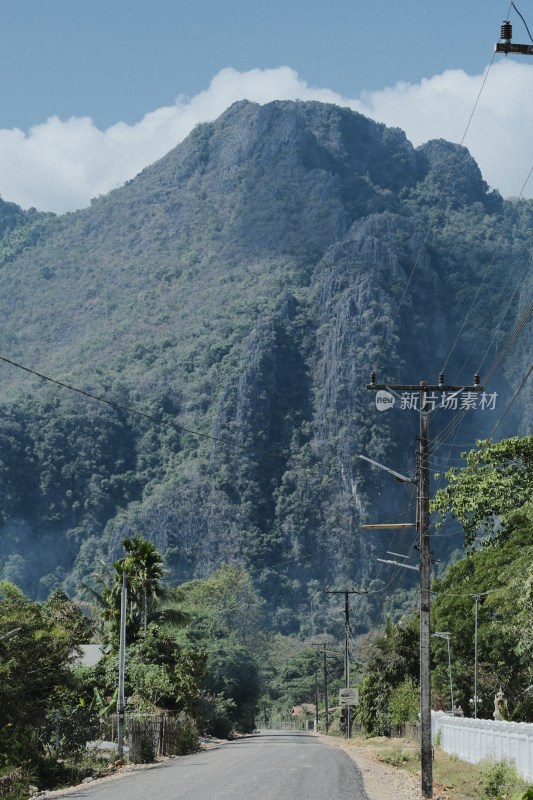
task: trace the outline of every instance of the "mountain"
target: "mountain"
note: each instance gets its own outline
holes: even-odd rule
[[[89,209],[61,216],[24,212],[7,202],[0,205],[0,312],[3,358],[119,405],[120,409],[37,378],[3,361],[0,394],[0,494],[4,574],[38,596],[61,582],[71,591],[94,569],[95,559],[117,557],[123,537],[138,531],[164,551],[173,580],[206,575],[224,560],[246,563],[268,601],[274,627],[287,631],[298,629],[305,604],[315,603],[325,585],[389,580],[374,562],[391,544],[360,532],[361,521],[412,512],[413,499],[358,458],[362,453],[405,472],[413,469],[417,414],[397,409],[380,414],[366,385],[374,367],[381,382],[435,381],[444,362],[448,379],[468,383],[479,366],[483,377],[523,314],[531,288],[525,258],[533,213],[533,203],[505,201],[488,187],[467,150],[439,139],[414,150],[402,131],[385,127],[349,110],[319,103],[276,102],[263,106],[244,101],[234,104],[215,123],[199,125],[183,143],[121,188],[94,200]],[[492,377],[486,392],[499,392],[497,409],[468,413],[458,435],[458,443],[488,435],[531,361],[531,338],[524,332]],[[526,392],[521,392],[498,432],[524,433],[529,423]],[[459,453],[452,434],[434,456],[436,469]],[[453,411],[435,413],[434,435],[451,423]],[[459,543],[454,537],[440,546],[445,556]],[[360,610],[363,627],[376,603]],[[157,421],[127,413],[129,406]]]

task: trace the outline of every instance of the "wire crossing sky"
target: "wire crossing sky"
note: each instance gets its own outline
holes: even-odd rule
[[[70,0],[19,0],[2,4],[0,112],[0,196],[23,206],[60,212],[87,206],[91,198],[113,189],[173,148],[199,122],[215,119],[234,101],[245,99],[263,103],[278,99],[315,99],[348,106],[386,124],[403,128],[415,147],[434,137],[460,141],[510,7],[507,0],[473,0],[465,4],[455,0],[429,5],[421,0],[399,3],[389,0],[363,5],[346,0],[328,4],[314,0],[271,0],[267,3],[232,0],[126,0],[74,2]],[[528,133],[533,124],[533,58],[497,55],[464,144],[477,160],[487,182],[507,196],[518,194],[533,159],[533,147]],[[530,42],[523,18],[532,28],[533,10],[523,0],[510,10],[514,42]],[[528,185],[523,195],[533,196],[533,188]]]

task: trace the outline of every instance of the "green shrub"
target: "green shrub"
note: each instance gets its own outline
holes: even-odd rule
[[[482,763],[481,768],[483,779],[483,798],[493,798],[500,800],[509,794],[517,780],[516,770],[509,762],[503,761],[487,761]]]
[[[418,717],[419,707],[420,703],[419,698],[419,689],[412,679],[408,678],[396,687],[391,694],[389,702],[389,710],[391,721],[394,726],[399,726],[405,722],[415,722]]]
[[[235,703],[232,699],[228,699],[220,694],[205,697],[202,704],[202,728],[205,733],[221,739],[226,739],[231,738],[234,728]]]

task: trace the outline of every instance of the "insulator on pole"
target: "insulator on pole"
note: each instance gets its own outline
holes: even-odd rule
[[[445,379],[444,372],[440,372],[439,375],[439,386],[443,386],[445,381]]]
[[[512,26],[509,20],[504,20],[501,26],[501,41],[508,43],[510,43],[512,38]]]
[[[476,386],[480,385],[480,376],[477,372],[474,376],[474,385]]]
[[[371,385],[375,384],[376,380],[376,373],[373,371],[372,370],[370,377],[370,383]]]

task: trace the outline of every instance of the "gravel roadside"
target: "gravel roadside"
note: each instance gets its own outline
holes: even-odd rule
[[[360,771],[362,776],[365,790],[369,800],[420,800],[421,796],[420,781],[412,775],[402,770],[381,762],[371,755],[366,747],[359,745],[356,740],[337,739],[332,737],[320,736],[321,741],[341,748],[353,759]]]

